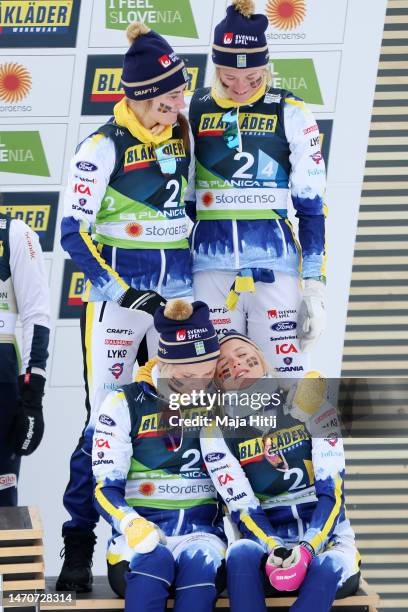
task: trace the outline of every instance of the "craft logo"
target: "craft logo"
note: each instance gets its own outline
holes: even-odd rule
[[[98,56],[88,56],[82,110],[83,115],[104,115],[112,114],[114,104],[123,98],[124,92],[121,81],[123,56],[115,55],[102,55]],[[192,95],[197,87],[203,87],[207,60],[206,54],[192,54],[188,55],[180,56],[186,66],[188,80],[185,95]],[[159,61],[164,60],[166,56],[162,56]]]
[[[313,59],[310,58],[306,59],[272,59],[271,66],[273,81],[272,80],[273,87],[280,89],[286,89],[292,92],[307,103],[311,104],[322,105],[324,104],[314,64]]]
[[[27,96],[31,89],[32,81],[29,71],[23,66],[17,63],[5,63],[0,65],[0,100],[10,104],[22,101]]]
[[[45,177],[50,177],[50,174],[39,131],[0,131],[0,172],[4,172]]]
[[[79,318],[83,302],[82,301],[82,296],[85,286],[85,281],[84,274],[79,271],[72,260],[65,260],[64,265],[63,283],[62,288],[60,304],[60,310],[59,317],[62,319],[66,319]]]
[[[75,46],[76,32],[79,12],[80,0],[1,0],[0,5],[0,47],[12,47],[59,46],[64,47]]]
[[[160,34],[198,39],[197,29],[189,0],[166,0],[165,4],[162,0],[122,0],[105,0],[106,4],[106,29],[126,30],[129,24],[135,21],[140,21]]]
[[[296,28],[302,23],[306,15],[306,11],[305,0],[269,0],[266,5],[265,10],[266,15],[271,26],[281,30],[287,30]]]
[[[3,203],[0,207],[0,213],[5,214],[9,214],[13,218],[19,219],[25,222],[34,231],[38,234],[43,251],[53,251],[54,238],[59,195],[58,192],[3,192]]]

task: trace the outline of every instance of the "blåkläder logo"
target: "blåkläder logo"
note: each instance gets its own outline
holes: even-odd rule
[[[134,7],[136,3],[131,0],[105,0],[106,4],[106,29],[126,30],[129,24],[134,21],[141,21],[159,33],[162,34],[187,38],[198,38],[197,29],[189,0],[166,0],[165,4],[162,0],[138,0],[136,10]]]
[[[0,172],[5,172],[46,177],[50,177],[50,174],[39,131],[0,131]]]
[[[297,96],[304,100],[306,103],[320,105],[324,104],[313,60],[312,58],[302,59],[272,59],[271,64],[273,87],[280,89],[286,89],[293,92]]]

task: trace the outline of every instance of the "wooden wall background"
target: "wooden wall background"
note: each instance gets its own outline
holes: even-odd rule
[[[372,384],[380,388],[379,377],[408,377],[408,0],[388,0],[372,115],[354,256],[343,359],[343,376],[372,376],[378,380]],[[381,596],[381,610],[408,610],[408,438],[402,430],[400,437],[356,438],[346,441],[348,472],[348,505],[362,555],[364,575]],[[395,420],[407,414],[408,379],[388,382],[393,388],[393,398],[384,405],[380,390],[370,392],[370,403],[363,388],[359,393],[359,401],[362,408],[369,403],[372,411],[385,427],[395,427]]]

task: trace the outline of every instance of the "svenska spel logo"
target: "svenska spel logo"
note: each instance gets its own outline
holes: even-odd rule
[[[271,26],[283,30],[293,29],[302,24],[306,15],[306,5],[305,0],[268,0],[265,9],[266,15]]]
[[[10,62],[0,64],[0,100],[10,104],[21,102],[30,92],[32,84],[32,80],[30,72],[22,64],[11,62]]]

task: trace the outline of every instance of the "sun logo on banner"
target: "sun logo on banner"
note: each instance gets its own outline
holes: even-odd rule
[[[0,99],[8,103],[14,103],[19,102],[25,98],[31,89],[32,81],[29,71],[23,66],[17,63],[6,63],[4,64],[0,64]]]
[[[268,0],[265,10],[267,17],[271,26],[285,30],[293,29],[300,25],[306,16],[306,9],[305,0]]]
[[[136,223],[130,223],[126,225],[125,229],[126,233],[132,237],[137,237],[143,234],[143,228],[140,224]]]

